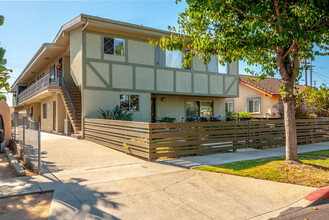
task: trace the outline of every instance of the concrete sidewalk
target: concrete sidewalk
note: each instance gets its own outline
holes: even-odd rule
[[[44,173],[39,176],[17,178],[0,181],[0,197],[4,197],[30,193],[54,191],[49,219],[243,219],[252,218],[273,210],[283,208],[292,204],[315,190],[314,188],[221,174],[188,169],[180,163],[158,162],[147,162],[84,140],[78,140],[66,137],[42,133]],[[195,162],[201,164],[208,160],[217,164],[224,161],[243,159],[254,159],[255,155],[276,156],[283,150],[277,149],[262,150],[262,154],[249,151],[205,156],[207,159]],[[329,148],[328,143],[323,146],[319,144],[302,147],[303,152]],[[215,158],[211,161],[208,156]]]
[[[285,156],[285,147],[281,147],[279,148],[274,148],[262,150],[252,149],[238,149],[237,152],[221,153],[201,156],[183,157],[175,159],[169,159],[161,161],[165,164],[169,164],[183,167],[188,168],[198,167],[202,166],[213,165],[228,163],[238,161],[266,158],[274,157]],[[298,153],[303,153],[315,151],[325,150],[329,150],[329,142],[322,143],[318,143],[305,145],[298,145]]]

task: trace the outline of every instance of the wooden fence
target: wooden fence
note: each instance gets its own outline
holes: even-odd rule
[[[197,122],[175,123],[150,123],[118,121],[99,119],[85,119],[84,128],[84,134],[86,139],[108,147],[150,160],[154,160],[163,157],[177,157],[187,155],[201,155],[242,148],[258,148],[283,146],[285,142],[284,120],[243,121],[223,122]],[[329,141],[329,119],[303,119],[297,121],[297,128],[298,144]]]

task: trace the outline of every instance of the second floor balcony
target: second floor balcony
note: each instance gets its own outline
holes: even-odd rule
[[[18,94],[17,99],[17,104],[19,104],[48,89],[50,87],[58,87],[59,85],[58,75],[57,74],[48,72],[44,74],[26,88],[21,92]]]

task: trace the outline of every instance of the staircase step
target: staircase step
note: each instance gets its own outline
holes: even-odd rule
[[[82,137],[82,135],[80,134],[74,133],[76,134],[71,134],[71,137],[78,139],[81,139]]]

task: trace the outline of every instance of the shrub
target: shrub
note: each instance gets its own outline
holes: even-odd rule
[[[99,115],[98,117],[102,119],[122,120],[127,121],[132,121],[133,119],[133,113],[125,110],[122,110],[118,105],[113,109],[112,113],[110,109],[107,109],[103,110],[99,108]]]
[[[171,123],[175,121],[171,118],[169,117],[168,117],[163,117],[160,121],[160,122],[164,122]]]

